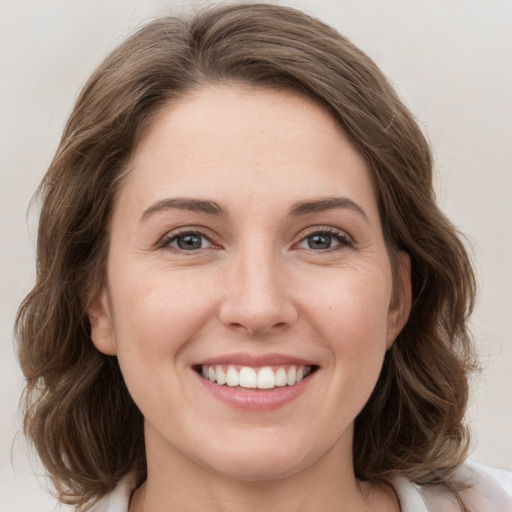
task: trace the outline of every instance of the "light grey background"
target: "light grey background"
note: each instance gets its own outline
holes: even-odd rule
[[[337,27],[371,56],[395,84],[404,99],[420,121],[434,147],[437,164],[437,185],[440,204],[472,242],[481,289],[473,327],[485,372],[473,382],[474,397],[469,414],[474,434],[473,457],[480,462],[512,469],[512,181],[512,3],[508,0],[292,0],[280,3],[299,7]],[[36,462],[29,462],[27,449],[20,435],[12,442],[21,425],[16,406],[23,382],[13,351],[12,326],[18,303],[29,290],[34,276],[35,213],[26,217],[29,201],[57,146],[61,131],[81,86],[103,56],[142,23],[172,8],[186,9],[189,3],[153,0],[0,0],[0,257],[0,512],[51,511],[55,502],[44,492],[44,480],[33,475],[43,472]]]

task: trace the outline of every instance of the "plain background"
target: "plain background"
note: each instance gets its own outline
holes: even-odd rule
[[[474,435],[473,458],[480,462],[512,469],[512,172],[512,3],[508,0],[294,0],[276,3],[297,6],[335,26],[371,56],[386,73],[421,124],[433,146],[436,159],[436,181],[440,205],[471,242],[481,289],[472,326],[484,371],[473,383],[474,396],[469,413]],[[2,245],[0,255],[0,512],[52,511],[56,502],[44,491],[45,480],[34,476],[43,472],[35,461],[30,462],[27,447],[19,432],[20,422],[17,405],[23,381],[14,356],[12,326],[18,303],[30,289],[34,276],[34,253],[37,211],[27,215],[28,204],[57,146],[62,128],[82,85],[104,55],[143,23],[171,9],[187,10],[189,3],[158,0],[0,0],[0,228]]]

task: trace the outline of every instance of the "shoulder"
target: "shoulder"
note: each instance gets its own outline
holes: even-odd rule
[[[459,496],[470,511],[479,512],[512,512],[512,473],[506,471],[488,467],[468,460],[458,468],[451,480],[453,488],[457,490]],[[401,504],[403,512],[460,512],[462,509],[455,496],[446,486],[418,486],[400,478],[393,483]]]
[[[115,489],[103,497],[91,508],[89,512],[128,512],[130,497],[134,489],[134,481],[131,475],[124,478]]]

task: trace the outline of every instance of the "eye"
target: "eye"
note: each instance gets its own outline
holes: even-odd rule
[[[303,249],[307,249],[315,251],[324,251],[351,246],[351,243],[348,238],[338,231],[320,230],[322,231],[316,231],[309,234],[299,242],[298,247]]]
[[[171,236],[164,241],[164,246],[183,251],[196,251],[201,249],[213,247],[212,242],[204,235],[202,233],[189,231],[191,232],[182,232]]]

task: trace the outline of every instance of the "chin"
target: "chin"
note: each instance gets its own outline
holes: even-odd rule
[[[211,470],[228,478],[248,482],[260,482],[278,480],[289,477],[301,471],[303,465],[298,454],[278,460],[274,457],[270,458],[256,454],[252,457],[242,457],[236,456],[223,461],[219,464],[210,467]]]
[[[252,442],[239,444],[226,439],[223,441],[223,445],[204,453],[208,457],[203,457],[202,463],[215,472],[226,477],[248,482],[267,481],[282,479],[297,473],[307,466],[309,457],[301,443],[274,437],[270,442],[261,437],[259,440],[253,439]]]

